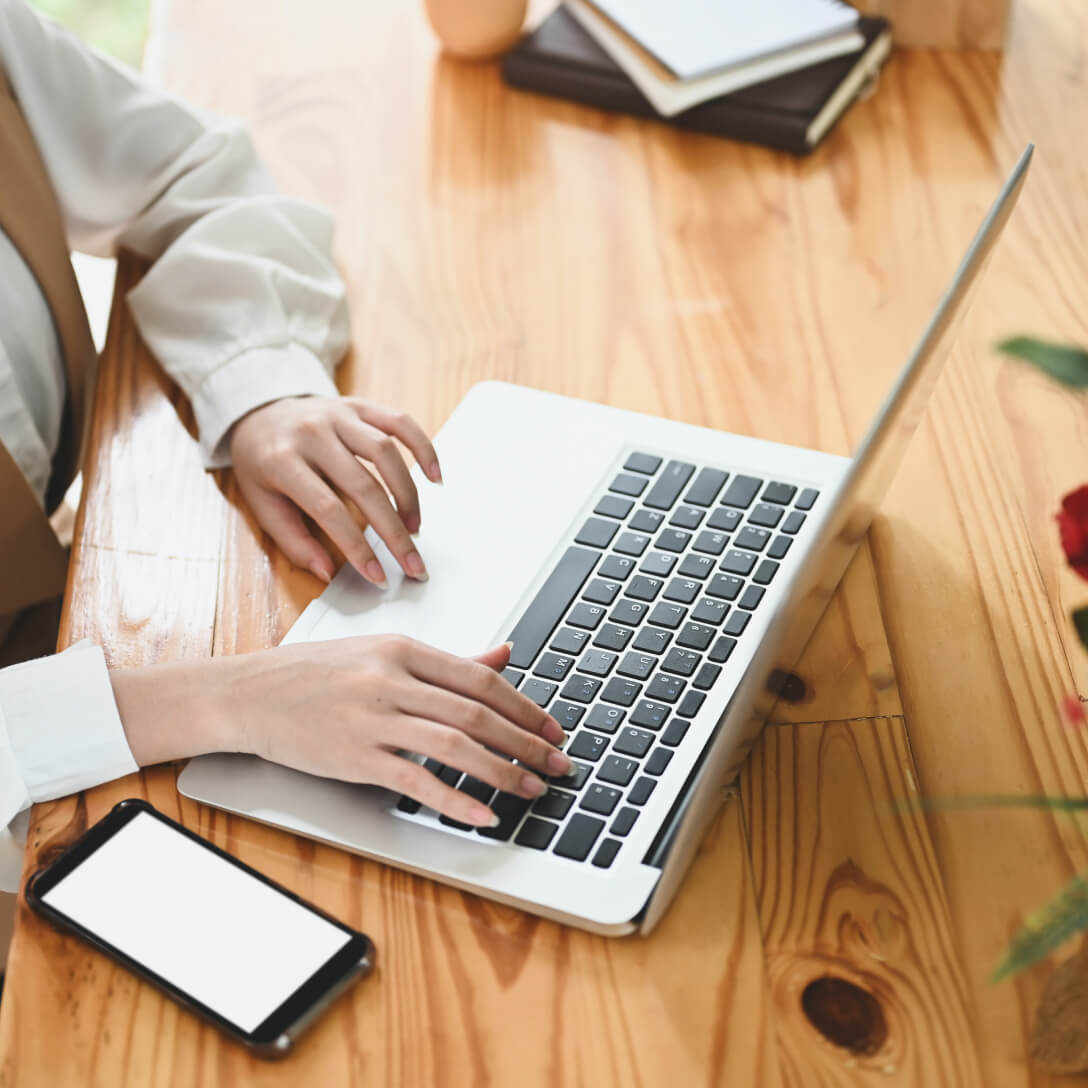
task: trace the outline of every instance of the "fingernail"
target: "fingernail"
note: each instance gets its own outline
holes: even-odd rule
[[[547,766],[549,771],[556,774],[569,774],[573,768],[573,763],[568,757],[559,752],[554,752],[548,755]]]
[[[417,514],[406,515],[404,522],[410,534],[414,534],[418,532],[421,526],[421,517]]]
[[[547,787],[539,778],[529,775],[524,775],[521,780],[521,786],[522,792],[532,797],[539,797],[545,792]]]
[[[542,728],[542,736],[556,746],[560,746],[566,741],[566,736],[561,727],[552,720],[548,720]]]
[[[481,806],[473,810],[470,819],[476,826],[485,827],[496,827],[500,821],[499,817],[488,808]]]
[[[427,473],[428,477],[434,482],[439,484],[443,483],[443,479],[441,469],[438,463],[436,461],[428,468]]]
[[[316,562],[308,566],[311,573],[325,584],[329,584],[331,580],[331,575]]]
[[[425,565],[420,555],[417,552],[413,551],[407,554],[405,558],[405,566],[409,574],[417,580],[422,581],[428,580],[428,576]]]
[[[384,570],[377,559],[370,559],[365,566],[364,571],[366,578],[376,585],[382,587],[386,586],[387,582]]]
[[[508,648],[511,652],[514,647],[514,641],[507,641],[502,644],[504,648]]]

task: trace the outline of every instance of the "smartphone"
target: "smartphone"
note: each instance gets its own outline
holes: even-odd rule
[[[26,898],[31,908],[57,926],[75,934],[264,1058],[285,1057],[300,1033],[342,992],[371,970],[375,952],[370,938],[333,918],[138,799],[123,800],[50,865],[34,874],[27,883]]]

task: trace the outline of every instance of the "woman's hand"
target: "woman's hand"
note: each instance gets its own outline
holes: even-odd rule
[[[411,578],[426,580],[426,568],[410,536],[421,527],[418,492],[394,438],[406,445],[431,481],[442,482],[435,449],[420,426],[408,416],[385,409],[358,398],[284,398],[250,412],[234,425],[229,440],[235,476],[246,500],[260,524],[294,565],[307,569],[327,583],[336,569],[330,554],[304,524],[303,513],[324,530],[358,572],[371,583],[383,585],[386,579],[380,563],[335,489],[354,503]]]
[[[143,765],[215,751],[243,751],[320,776],[378,785],[414,798],[459,822],[490,827],[496,822],[489,808],[447,785],[420,764],[397,753],[410,751],[463,771],[504,791],[528,798],[542,795],[547,787],[538,775],[563,775],[571,769],[570,759],[555,748],[565,740],[561,728],[546,712],[518,692],[497,673],[510,659],[506,645],[473,659],[459,658],[395,635],[290,645],[246,655],[114,672],[111,676],[125,732],[137,763]],[[518,766],[494,752],[518,759]]]

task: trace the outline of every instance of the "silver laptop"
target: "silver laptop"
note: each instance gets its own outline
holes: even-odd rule
[[[567,751],[577,768],[534,802],[499,794],[455,769],[427,763],[445,781],[490,803],[501,819],[497,829],[469,829],[386,790],[320,779],[248,756],[214,755],[192,760],[178,781],[183,795],[605,936],[652,931],[672,899],[709,822],[776,700],[798,684],[791,671],[864,534],[922,414],[949,347],[952,327],[1017,199],[1033,150],[1029,145],[1016,165],[853,459],[714,431],[500,383],[483,383],[470,391],[435,439],[448,482],[438,489],[419,478],[426,519],[419,543],[432,575],[425,585],[397,577],[397,565],[375,536],[369,537],[390,576],[389,590],[376,590],[346,566],[287,634],[290,642],[398,632],[465,656],[512,638],[514,645],[508,679],[553,714],[568,733]]]

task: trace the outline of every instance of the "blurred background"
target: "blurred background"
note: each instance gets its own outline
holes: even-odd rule
[[[146,36],[150,0],[30,0],[36,8],[75,31],[81,38],[127,63],[139,68]]]

